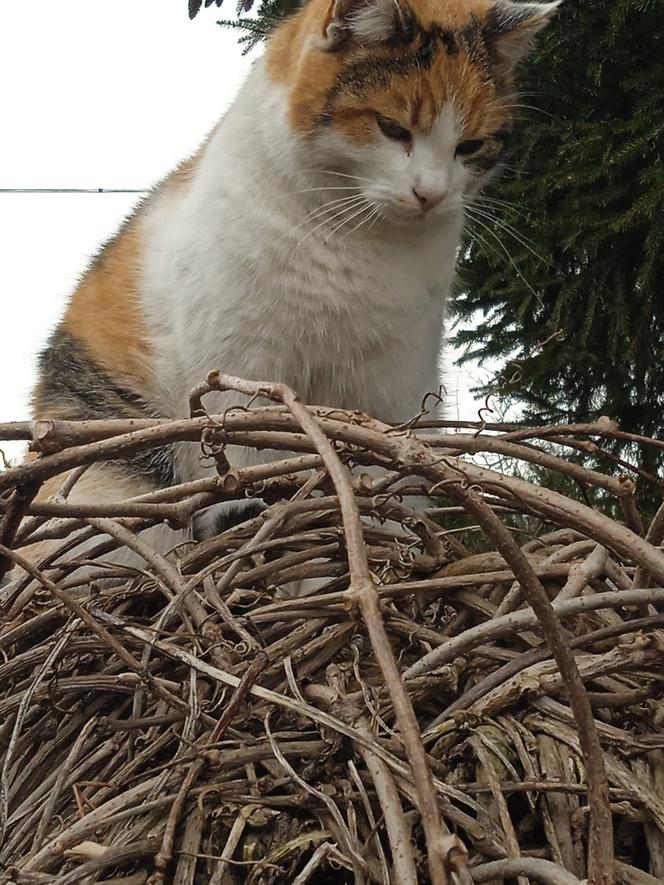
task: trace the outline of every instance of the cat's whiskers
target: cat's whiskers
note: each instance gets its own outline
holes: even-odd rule
[[[482,211],[476,206],[470,206],[466,205],[465,208],[467,217],[478,223],[498,241],[511,262],[512,257],[506,248],[503,242],[491,225],[491,222],[508,233],[513,233],[505,225],[501,224],[495,216]]]
[[[363,196],[360,194],[352,194],[354,195],[336,198],[320,206],[315,207],[298,223],[294,229],[296,231],[309,221],[313,221],[324,215],[328,212],[339,208],[347,203],[352,203]]]
[[[378,207],[370,201],[365,209],[368,210],[368,214],[360,218],[360,221],[342,236],[340,242],[343,243],[345,239],[356,231],[360,229],[363,225],[368,223],[371,218],[375,215]]]
[[[544,95],[545,93],[524,92],[520,91],[514,91],[494,98],[486,104],[488,109],[507,106],[520,102],[526,98],[535,97],[539,95]]]
[[[507,258],[517,275],[522,281],[526,287],[536,299],[541,306],[543,303],[541,297],[533,288],[527,279],[526,279],[505,245],[498,235],[486,224],[478,218],[470,218],[477,225],[478,225],[496,241],[502,252]],[[479,239],[481,236],[476,229],[471,234]],[[500,256],[500,252],[494,248],[493,251]],[[487,242],[482,236],[482,241],[489,246]]]
[[[491,212],[492,211],[496,211],[504,213],[513,213],[521,219],[525,220],[528,216],[527,210],[522,210],[514,206],[491,202],[490,204],[475,198],[472,205],[477,208]]]
[[[471,205],[475,205],[479,204],[482,207],[489,209],[499,209],[512,212],[523,217],[527,217],[529,211],[520,207],[516,204],[511,202],[493,198],[486,197],[478,194],[474,196]]]
[[[506,256],[508,260],[518,273],[518,269],[514,260],[508,249],[503,241],[493,228],[484,220],[476,214],[476,208],[468,204],[464,204],[465,216],[466,221],[470,220],[481,227],[485,231],[497,242],[501,250],[502,254]],[[496,220],[492,218],[491,220]]]
[[[378,221],[383,220],[384,216],[384,204],[377,204],[375,216],[369,225],[369,231]]]
[[[515,174],[518,174],[522,176],[526,176],[530,174],[525,170],[518,167],[509,165],[499,161],[497,168],[497,171],[494,177],[501,177],[501,173],[505,171]]]
[[[482,193],[480,193],[472,197],[473,201],[480,201],[495,204],[499,204],[511,209],[519,209],[519,204],[499,198],[488,196]]]
[[[327,244],[332,237],[347,224],[349,224],[360,215],[372,207],[372,205],[364,198],[361,206],[348,217],[342,219],[324,239],[324,243]],[[357,207],[353,207],[354,210]]]
[[[293,191],[290,195],[328,191],[350,190],[357,191],[361,189],[356,185],[328,185],[326,186],[307,188],[301,190]]]
[[[534,290],[532,286],[524,276],[514,259],[498,234],[484,221],[472,214],[472,209],[466,205],[466,214],[475,224],[480,226],[485,231],[497,242],[501,250],[507,258],[516,273],[541,306],[543,306],[541,296]]]
[[[484,210],[476,206],[472,207],[474,211],[488,221],[497,225],[516,240],[534,256],[546,264],[550,266],[550,262],[531,247],[535,243],[524,235],[520,234],[515,228],[506,221],[502,221],[485,208]]]
[[[476,229],[472,223],[473,219],[467,218],[466,227],[473,240],[478,242],[482,248],[482,250],[487,257],[492,253],[502,260],[502,254]],[[490,253],[486,249],[490,250]]]
[[[533,111],[548,117],[553,120],[559,120],[556,116],[545,110],[536,106],[519,102],[513,102],[509,103],[506,102],[502,103],[496,103],[493,107],[493,109],[510,112],[513,120],[523,117],[527,118],[526,114],[520,115],[513,113],[516,111]]]
[[[360,202],[366,201],[363,195],[357,195],[351,198],[345,198],[343,207],[335,206],[334,209],[337,210],[331,217],[326,217],[305,234],[298,242],[293,251],[293,255],[308,238],[318,230],[325,225],[333,222],[338,218],[346,213],[354,210]],[[298,227],[302,226],[303,221]],[[330,206],[327,210],[330,211]]]
[[[360,219],[359,221],[352,230],[346,232],[341,239],[341,243],[349,236],[365,224],[367,225],[366,233],[368,233],[382,214],[382,206],[374,205],[368,215]]]
[[[363,182],[371,182],[372,179],[364,177],[353,175],[332,170],[317,170],[322,174],[336,175],[337,176]]]

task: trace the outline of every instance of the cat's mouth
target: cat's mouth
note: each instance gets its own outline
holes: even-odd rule
[[[425,225],[438,223],[453,214],[453,207],[449,205],[440,204],[428,209],[418,205],[409,205],[404,202],[396,202],[390,205],[389,210],[385,214],[387,218],[395,223]]]

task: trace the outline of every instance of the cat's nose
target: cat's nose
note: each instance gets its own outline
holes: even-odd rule
[[[446,195],[445,190],[437,190],[419,185],[412,188],[413,193],[417,199],[423,211],[427,212],[443,201]]]

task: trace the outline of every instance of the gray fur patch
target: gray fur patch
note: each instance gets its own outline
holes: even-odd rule
[[[55,410],[58,415],[73,420],[88,420],[112,418],[146,417],[155,418],[159,416],[141,396],[116,382],[99,366],[89,354],[83,342],[61,329],[56,329],[39,357],[39,407]],[[160,487],[173,485],[177,480],[172,452],[168,448],[162,447],[137,453],[122,460],[131,470],[153,481]]]
[[[193,535],[195,540],[204,540],[215,536],[259,515],[267,508],[265,504],[261,499],[252,498],[226,502],[221,502],[198,512],[194,517],[193,524]]]

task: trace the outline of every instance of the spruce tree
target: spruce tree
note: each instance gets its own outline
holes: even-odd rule
[[[223,19],[217,23],[222,26],[238,31],[238,41],[243,47],[245,54],[266,38],[275,25],[302,5],[305,0],[260,0],[257,4],[252,0],[238,0],[233,18]],[[207,8],[213,6],[220,8],[225,0],[188,0],[189,18],[193,19],[200,11],[203,6]]]
[[[501,379],[487,389],[501,388],[508,401],[522,403],[525,420],[535,422],[584,421],[605,414],[617,419],[622,429],[651,436],[664,435],[664,6],[660,0],[586,0],[564,4],[554,25],[542,35],[522,74],[524,90],[508,169],[477,204],[462,262],[455,308],[465,324],[456,334],[456,343],[467,346],[466,360],[499,359],[505,366]],[[640,465],[652,471],[658,462],[654,448],[640,451]]]

